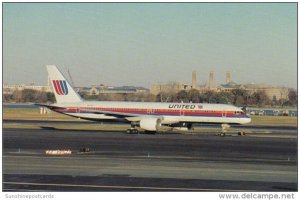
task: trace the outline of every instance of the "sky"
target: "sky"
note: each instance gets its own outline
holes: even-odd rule
[[[12,84],[25,84],[34,83],[38,85],[47,85],[46,65],[56,65],[66,74],[66,68],[70,70],[75,86],[87,86],[99,84],[120,86],[125,85],[143,86],[149,88],[155,83],[167,83],[176,81],[191,84],[192,71],[196,69],[198,84],[203,84],[207,82],[210,71],[214,71],[217,85],[224,83],[226,70],[231,72],[232,80],[238,83],[262,83],[277,86],[283,86],[297,88],[297,3],[291,3],[3,3],[3,83]]]

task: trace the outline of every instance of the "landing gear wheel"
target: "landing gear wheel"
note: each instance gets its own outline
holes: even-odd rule
[[[138,134],[139,133],[138,129],[132,129],[134,128],[130,129],[127,129],[126,132],[128,134]]]
[[[245,132],[241,131],[239,131],[238,134],[240,136],[245,136],[246,135]]]
[[[221,133],[220,134],[221,137],[225,137],[226,134],[223,132]]]
[[[136,134],[140,133],[139,132],[137,129],[133,129],[133,133]]]

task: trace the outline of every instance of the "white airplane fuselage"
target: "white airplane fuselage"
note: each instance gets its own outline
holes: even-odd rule
[[[151,117],[156,118],[160,118],[162,124],[167,124],[183,122],[200,123],[241,124],[245,124],[251,121],[250,117],[245,114],[241,109],[231,105],[222,104],[180,103],[165,103],[143,102],[129,102],[107,101],[84,101],[84,102],[61,104],[51,104],[61,108],[53,109],[54,111],[75,117],[89,120],[102,121],[114,121],[127,120],[128,122],[135,121],[139,121],[144,118]],[[110,112],[116,114],[125,114],[122,118],[114,116],[106,115]]]
[[[79,118],[96,121],[118,121],[130,123],[134,126],[137,125],[144,130],[151,131],[157,131],[161,125],[165,125],[177,127],[182,127],[182,123],[191,128],[191,124],[198,123],[237,124],[243,124],[251,122],[251,118],[244,113],[241,109],[232,105],[222,104],[186,103],[169,103],[147,102],[132,102],[110,101],[87,101],[82,99],[76,92],[55,65],[47,66],[47,68],[51,84],[57,103],[49,105],[39,104],[39,105],[47,107],[56,112]]]

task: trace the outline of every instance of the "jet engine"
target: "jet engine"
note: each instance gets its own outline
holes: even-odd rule
[[[161,125],[161,120],[157,118],[145,118],[141,120],[140,123],[140,128],[141,128],[147,131],[158,131],[158,130]]]

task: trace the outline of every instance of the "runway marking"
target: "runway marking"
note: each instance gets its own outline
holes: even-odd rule
[[[96,188],[104,188],[123,189],[140,189],[159,190],[169,190],[188,191],[228,191],[241,192],[246,190],[231,190],[221,189],[217,189],[193,188],[175,188],[161,187],[133,186],[128,186],[118,185],[120,186],[112,185],[80,185],[68,184],[64,184],[44,183],[38,183],[18,182],[3,182],[3,184],[18,185],[22,185],[41,186],[50,186],[69,187],[77,187]]]

